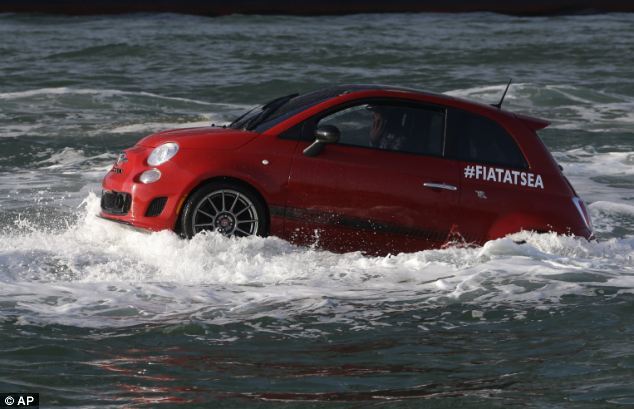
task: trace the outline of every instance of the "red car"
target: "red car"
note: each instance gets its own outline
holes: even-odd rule
[[[215,230],[229,236],[274,235],[298,244],[315,244],[336,252],[360,250],[372,254],[414,251],[442,246],[451,240],[479,244],[522,230],[568,234],[591,238],[592,225],[584,204],[535,132],[549,125],[544,120],[505,111],[496,107],[438,94],[393,87],[352,85],[333,87],[300,95],[294,94],[275,99],[240,116],[227,126],[171,130],[148,136],[123,153],[103,180],[102,217],[148,230],[172,229],[189,238],[204,230]]]

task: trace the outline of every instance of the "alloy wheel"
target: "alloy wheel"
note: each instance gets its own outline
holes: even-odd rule
[[[259,220],[257,211],[255,206],[251,200],[243,194],[235,190],[229,189],[223,189],[212,192],[204,197],[197,205],[194,210],[192,216],[192,224],[194,235],[204,230],[217,231],[227,236],[235,236],[242,237],[256,234],[258,230]]]

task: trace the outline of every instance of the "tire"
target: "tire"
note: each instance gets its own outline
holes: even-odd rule
[[[191,238],[202,231],[218,231],[227,236],[243,237],[253,235],[266,236],[269,224],[266,209],[262,200],[254,190],[237,183],[221,181],[208,183],[193,193],[187,200],[183,208],[181,215],[182,234],[187,238]]]

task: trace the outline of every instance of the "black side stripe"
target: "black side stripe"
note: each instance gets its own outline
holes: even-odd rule
[[[381,233],[402,235],[422,239],[439,242],[445,242],[449,234],[448,230],[441,232],[423,229],[417,229],[365,219],[348,217],[336,213],[326,212],[297,208],[285,208],[281,206],[271,206],[270,211],[271,215],[291,220],[355,229],[372,231]]]

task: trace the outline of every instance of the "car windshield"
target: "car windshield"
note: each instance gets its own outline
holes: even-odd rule
[[[257,106],[246,112],[234,120],[228,127],[235,129],[255,130],[261,133],[289,117],[321,102],[340,94],[346,90],[341,87],[334,87],[311,92],[301,95],[296,93],[277,98],[263,105]]]
[[[229,126],[230,128],[252,130],[259,124],[265,120],[273,114],[290,100],[299,95],[296,93],[281,97],[280,97],[270,101],[263,105],[257,106],[253,108],[234,120]]]

